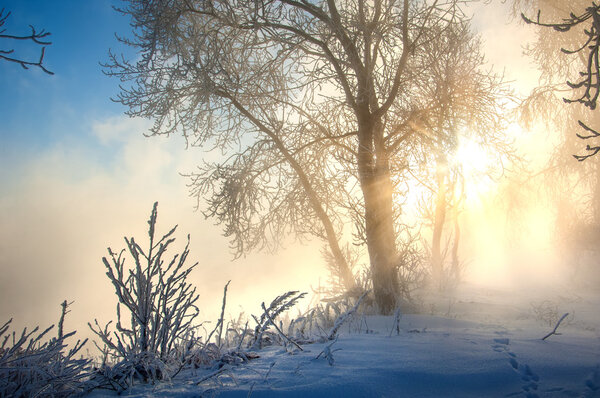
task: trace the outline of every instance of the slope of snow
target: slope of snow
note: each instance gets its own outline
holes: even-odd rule
[[[358,316],[342,328],[338,341],[306,345],[290,354],[282,347],[268,347],[258,352],[259,357],[239,366],[210,369],[190,370],[170,382],[157,385],[137,385],[121,395],[135,397],[200,396],[239,397],[327,397],[332,396],[355,397],[566,397],[600,397],[600,304],[596,297],[557,297],[550,307],[561,310],[565,307],[576,314],[568,318],[558,329],[560,334],[541,340],[554,327],[543,323],[535,311],[535,302],[519,301],[512,295],[502,303],[497,293],[477,291],[460,300],[439,300],[431,308],[443,309],[441,315],[424,315],[406,314],[401,318],[399,335],[393,329],[394,317]],[[91,397],[112,396],[111,392],[93,391]],[[211,373],[218,373],[213,377],[196,384]],[[327,346],[331,354],[326,356]]]

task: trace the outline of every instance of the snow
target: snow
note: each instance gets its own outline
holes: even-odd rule
[[[423,306],[430,314],[403,314],[400,320],[400,332],[396,333],[393,316],[358,315],[341,327],[337,340],[305,345],[291,353],[283,347],[273,346],[257,351],[259,357],[241,365],[212,369],[187,370],[171,381],[153,385],[138,384],[120,395],[131,397],[188,397],[207,396],[230,397],[399,397],[600,397],[600,298],[597,294],[585,296],[564,292],[507,291],[469,287],[453,297],[428,297]],[[559,319],[564,312],[571,312],[558,329],[558,334],[542,340],[555,326],[542,317],[540,302],[557,313]],[[115,396],[112,392],[96,390],[89,397]],[[204,381],[197,383],[211,373],[219,374]]]

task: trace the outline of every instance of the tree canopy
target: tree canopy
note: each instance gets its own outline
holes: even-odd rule
[[[356,285],[347,258],[341,247],[348,224],[354,224],[358,244],[365,244],[369,254],[374,295],[381,312],[392,312],[398,298],[407,294],[405,283],[400,277],[404,265],[397,249],[401,214],[403,172],[414,166],[409,159],[425,152],[446,151],[455,143],[458,132],[472,128],[490,132],[501,123],[498,111],[502,87],[497,76],[482,71],[477,45],[458,0],[413,1],[403,0],[350,1],[264,0],[170,0],[131,0],[120,11],[132,17],[133,36],[122,41],[137,48],[141,58],[130,61],[111,53],[106,73],[120,77],[124,84],[118,100],[129,108],[128,114],[155,119],[152,134],[182,133],[191,145],[206,147],[217,153],[190,175],[193,194],[206,199],[205,214],[221,222],[236,254],[263,247],[276,248],[282,237],[290,233],[300,238],[314,236],[324,239],[337,265],[337,273],[348,290]]]

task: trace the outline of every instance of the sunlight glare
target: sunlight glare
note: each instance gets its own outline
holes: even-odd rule
[[[488,193],[494,185],[494,182],[490,175],[495,172],[495,162],[488,149],[483,145],[471,139],[465,134],[459,136],[458,146],[451,159],[451,164],[455,165],[464,178],[464,193],[466,201],[472,205],[480,201],[484,195]]]

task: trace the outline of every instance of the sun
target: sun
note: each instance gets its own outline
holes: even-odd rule
[[[480,144],[466,137],[461,137],[459,140],[459,144],[454,155],[455,161],[466,174],[473,175],[477,174],[482,171],[487,169],[491,165],[491,161],[486,149]]]
[[[489,148],[465,134],[458,137],[458,146],[450,159],[450,163],[458,172],[462,177],[465,200],[468,202],[480,201],[490,191],[494,185],[494,176],[497,172],[499,160],[491,153]]]

